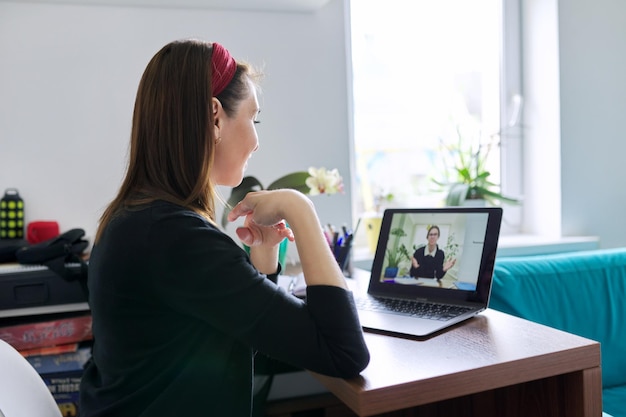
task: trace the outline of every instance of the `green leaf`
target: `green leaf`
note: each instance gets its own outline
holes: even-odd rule
[[[515,204],[519,203],[519,200],[512,198],[503,196],[503,195],[497,192],[492,191],[488,189],[481,189],[480,192],[482,195],[491,199],[494,199],[506,202],[513,204]]]
[[[224,207],[224,209],[222,213],[221,224],[223,226],[221,227],[225,229],[228,222],[227,216],[228,216],[230,209],[230,207]]]
[[[284,188],[293,189],[301,192],[305,194],[309,194],[310,188],[306,184],[306,180],[310,175],[307,171],[301,171],[300,172],[296,172],[283,176],[272,183],[266,188],[269,190],[283,189]]]
[[[482,181],[487,182],[487,178],[490,176],[490,172],[486,171],[484,171],[476,176],[476,182]]]
[[[245,196],[248,192],[262,190],[263,187],[259,180],[254,177],[249,176],[243,178],[242,183],[232,189],[231,194],[227,202],[231,207],[235,205],[241,201]]]

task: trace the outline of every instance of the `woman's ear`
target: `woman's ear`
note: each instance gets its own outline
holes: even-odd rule
[[[216,97],[212,97],[211,102],[211,106],[212,118],[214,122],[215,125],[219,127],[219,126],[223,112],[223,108],[220,101]]]
[[[213,134],[216,139],[217,143],[221,140],[220,132],[220,128],[222,124],[222,120],[224,112],[223,108],[220,101],[216,98],[212,96],[211,103],[211,108],[213,124],[212,128],[214,130]]]

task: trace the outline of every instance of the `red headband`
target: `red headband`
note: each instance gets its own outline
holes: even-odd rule
[[[213,90],[212,95],[216,96],[220,94],[230,82],[234,76],[237,66],[237,64],[235,60],[225,48],[217,43],[215,41],[212,45],[212,55],[211,59],[212,67],[212,82]]]

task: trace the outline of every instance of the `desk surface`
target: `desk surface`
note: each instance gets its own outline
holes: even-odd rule
[[[366,333],[366,339],[371,355],[370,364],[359,377],[347,380],[314,374],[325,386],[360,416],[368,416],[421,405],[556,376],[575,373],[585,379],[585,393],[579,392],[583,402],[580,408],[584,410],[574,415],[601,415],[600,347],[597,342],[521,319],[493,310],[487,310],[478,316],[427,339],[417,340],[371,333]]]

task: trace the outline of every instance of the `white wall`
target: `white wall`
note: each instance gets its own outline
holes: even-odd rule
[[[624,169],[626,165],[626,128],[624,121],[626,109],[626,4],[623,0],[569,0],[559,2],[561,132],[562,196],[562,230],[565,235],[594,234],[600,236],[601,247],[626,246],[626,222],[623,217],[626,210],[626,191]]]
[[[194,36],[222,42],[238,57],[263,66],[266,74],[262,98],[261,147],[247,171],[266,183],[283,174],[313,165],[339,168],[346,179],[346,195],[314,198],[323,222],[350,222],[349,124],[344,12],[344,0],[331,0],[326,7],[311,13],[240,12],[28,4],[0,1],[0,193],[7,187],[17,187],[26,202],[26,220],[58,219],[62,228],[83,227],[93,236],[102,207],[113,197],[123,174],[133,100],[139,78],[150,57],[165,43],[176,38]],[[537,234],[599,235],[601,247],[626,246],[626,223],[621,218],[626,202],[622,170],[626,141],[622,119],[626,109],[626,2],[619,0],[523,0],[525,14],[532,5],[547,7],[551,15],[538,15],[556,26],[525,35],[538,47],[552,45],[552,60],[535,59],[533,76],[552,77],[548,100],[560,97],[560,103],[543,108],[547,98],[526,93],[527,128],[535,133],[532,153],[524,155],[526,170],[543,173],[532,182],[526,178],[526,198],[536,215],[524,218],[526,230]],[[526,86],[541,90],[542,80],[525,78]],[[526,23],[526,30],[538,30],[536,19]],[[552,175],[548,165],[561,167]]]
[[[351,222],[346,60],[344,0],[333,0],[316,12],[296,13],[223,11],[35,4],[0,1],[0,192],[9,187],[18,188],[26,206],[26,221],[57,220],[63,230],[81,226],[93,237],[101,211],[117,191],[125,168],[131,116],[138,82],[149,59],[167,42],[178,38],[195,37],[222,43],[238,58],[262,67],[265,74],[261,98],[260,148],[249,165],[248,174],[256,176],[265,184],[287,173],[315,166],[337,167],[346,180],[346,195],[313,197],[323,223]]]
[[[523,0],[524,86],[525,100],[524,131],[524,195],[524,228],[526,232],[549,237],[562,236],[597,236],[601,248],[626,246],[626,223],[622,220],[626,199],[622,168],[626,151],[626,138],[622,121],[626,106],[626,2],[619,0]]]

